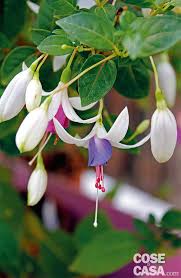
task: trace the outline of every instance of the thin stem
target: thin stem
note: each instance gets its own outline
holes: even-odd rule
[[[96,204],[95,211],[95,216],[93,225],[96,229],[98,225],[98,220],[97,222],[98,218],[98,206],[99,198],[98,193],[99,195],[98,190],[97,188]]]
[[[38,66],[36,70],[36,72],[40,72],[39,71],[41,67],[44,63],[48,56],[48,54],[46,54],[41,62]]]
[[[74,59],[77,52],[77,48],[74,48],[74,51],[73,51],[71,56],[68,62],[67,67],[70,68]]]
[[[102,64],[102,63],[106,63],[105,62],[110,60],[117,56],[118,55],[114,53],[104,59],[98,62],[90,67],[86,69],[71,80],[65,84],[60,88],[59,89],[55,89],[52,93],[52,95],[53,95],[61,91],[66,88],[67,88],[76,81],[80,78],[85,74],[94,68]]]
[[[36,159],[41,153],[47,144],[52,135],[52,134],[51,132],[45,141],[39,149],[35,156],[34,155],[33,159],[28,163],[31,167],[32,165]]]
[[[156,91],[161,91],[160,87],[159,86],[158,71],[157,73],[156,65],[155,64],[152,56],[150,56],[150,59],[154,73],[156,87]]]

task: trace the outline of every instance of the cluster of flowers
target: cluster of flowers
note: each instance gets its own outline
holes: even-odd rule
[[[96,174],[95,187],[105,193],[103,166],[111,159],[112,151],[112,147],[123,149],[135,148],[141,146],[151,138],[151,148],[153,155],[158,162],[162,163],[168,161],[172,155],[174,151],[177,139],[177,129],[175,117],[168,108],[164,96],[160,90],[156,92],[157,108],[152,117],[151,122],[151,130],[149,134],[136,144],[132,145],[128,145],[121,143],[127,133],[129,124],[129,115],[127,107],[123,109],[108,132],[106,130],[103,124],[102,119],[103,103],[101,100],[97,115],[91,118],[84,120],[78,116],[75,110],[86,110],[92,108],[96,103],[83,107],[79,96],[75,97],[69,97],[65,79],[65,74],[71,70],[67,68],[62,72],[61,80],[57,87],[50,93],[43,91],[39,78],[39,71],[46,56],[42,55],[28,68],[24,64],[22,72],[18,73],[11,81],[5,90],[0,100],[0,122],[6,121],[13,118],[22,110],[25,105],[29,113],[22,122],[16,134],[16,144],[21,153],[33,150],[40,144],[39,149],[31,164],[37,159],[37,165],[30,177],[28,185],[28,205],[33,205],[37,204],[44,194],[47,186],[47,175],[41,154],[44,147],[52,134],[56,134],[63,142],[87,148],[89,156],[88,165],[96,167]],[[94,123],[93,127],[89,134],[83,138],[71,136],[66,130],[69,125],[70,121],[89,124]],[[137,127],[137,134],[143,133],[148,127],[150,121],[144,121]],[[93,225],[97,227],[97,219]],[[42,96],[46,97],[42,102]]]

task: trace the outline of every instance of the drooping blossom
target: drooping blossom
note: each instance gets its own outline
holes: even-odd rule
[[[103,167],[108,161],[112,155],[112,147],[123,149],[129,149],[138,147],[142,145],[149,140],[150,136],[149,134],[139,142],[133,145],[127,145],[120,143],[124,138],[128,130],[129,120],[129,116],[127,106],[120,114],[112,126],[108,133],[103,124],[99,121],[97,121],[93,128],[87,136],[83,138],[79,138],[71,136],[60,124],[56,118],[53,119],[57,135],[59,136],[61,140],[69,144],[73,144],[87,148],[88,148],[89,156],[88,165],[96,167],[96,180],[95,184],[96,188],[101,189],[99,190],[105,191],[104,182]]]
[[[33,206],[37,204],[43,196],[46,190],[47,186],[47,179],[48,181],[47,173],[45,169],[41,155],[39,155],[38,158],[37,164],[35,169],[32,173],[29,180],[27,190],[28,188],[28,200],[27,202],[29,206]]]
[[[174,152],[177,140],[177,128],[175,116],[173,114],[167,107],[160,108],[158,107],[154,113],[151,120],[151,147],[152,153],[154,157],[159,163],[163,163],[168,161],[172,156]]]
[[[48,124],[48,110],[50,99],[47,98],[43,104],[39,107],[29,113],[25,118],[21,124],[17,132],[16,137],[16,144],[20,152],[25,152],[33,150],[40,142],[44,135],[46,131]]]

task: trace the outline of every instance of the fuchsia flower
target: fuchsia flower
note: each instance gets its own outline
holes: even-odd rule
[[[87,136],[83,138],[79,138],[71,136],[62,126],[56,118],[53,119],[57,135],[59,136],[61,140],[67,143],[88,148],[89,157],[88,164],[90,166],[96,167],[96,176],[95,187],[100,190],[105,191],[104,183],[103,166],[108,162],[112,155],[112,146],[122,149],[129,149],[138,147],[142,145],[150,139],[150,134],[148,135],[139,142],[133,145],[127,145],[120,143],[124,138],[127,132],[129,124],[129,116],[127,106],[120,114],[108,132],[106,130],[101,121],[97,121],[93,128]]]

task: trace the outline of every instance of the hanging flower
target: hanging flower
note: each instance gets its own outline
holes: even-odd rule
[[[176,145],[177,139],[177,126],[175,117],[172,112],[168,109],[164,99],[161,99],[157,104],[157,108],[152,117],[151,122],[151,147],[152,153],[154,157],[159,163],[163,163],[168,161],[172,156]]]
[[[161,61],[157,66],[157,67],[159,82],[160,87],[166,99],[167,104],[171,107],[174,106],[176,97],[176,74],[172,66],[169,62],[170,61]]]
[[[25,94],[28,83],[29,83],[33,76],[33,72],[30,67],[28,69],[17,74],[11,81],[6,88],[0,100],[0,122],[6,121],[11,119],[14,117],[21,111],[25,104]]]
[[[48,107],[51,100],[50,98],[47,98],[43,104],[38,108],[37,108],[29,113],[23,121],[18,130],[16,136],[16,144],[21,153],[24,152],[33,150],[39,143],[41,140],[46,131],[48,124]]]
[[[33,78],[29,83],[26,90],[25,101],[27,110],[30,112],[39,106],[41,102],[42,92],[42,87],[41,83],[39,79],[38,73],[37,73],[35,74],[34,74]]]
[[[39,155],[38,158],[37,165],[35,169],[32,173],[29,180],[28,185],[28,202],[27,202],[29,206],[33,206],[37,204],[43,196],[46,190],[47,186],[47,182],[48,178],[47,177],[47,173],[45,169],[41,155]]]
[[[29,83],[32,79],[36,68],[39,62],[42,58],[42,56],[41,55],[38,59],[33,62],[29,68],[23,63],[22,67],[22,71],[15,76],[10,82],[6,88],[1,98],[0,99],[0,122],[6,121],[11,119],[17,115],[23,108],[25,104],[25,96],[27,87]]]
[[[61,140],[67,143],[76,145],[88,148],[89,154],[89,158],[88,165],[96,167],[96,178],[95,187],[105,192],[104,182],[103,167],[108,161],[112,155],[112,146],[122,149],[129,149],[138,147],[142,145],[149,140],[150,136],[149,134],[143,139],[139,142],[133,145],[127,145],[120,143],[124,138],[127,132],[129,124],[129,116],[127,106],[120,114],[111,128],[108,133],[100,121],[96,122],[96,123],[90,133],[85,137],[81,139],[76,137],[71,136],[61,125],[56,118],[53,119],[57,135],[59,136]]]

